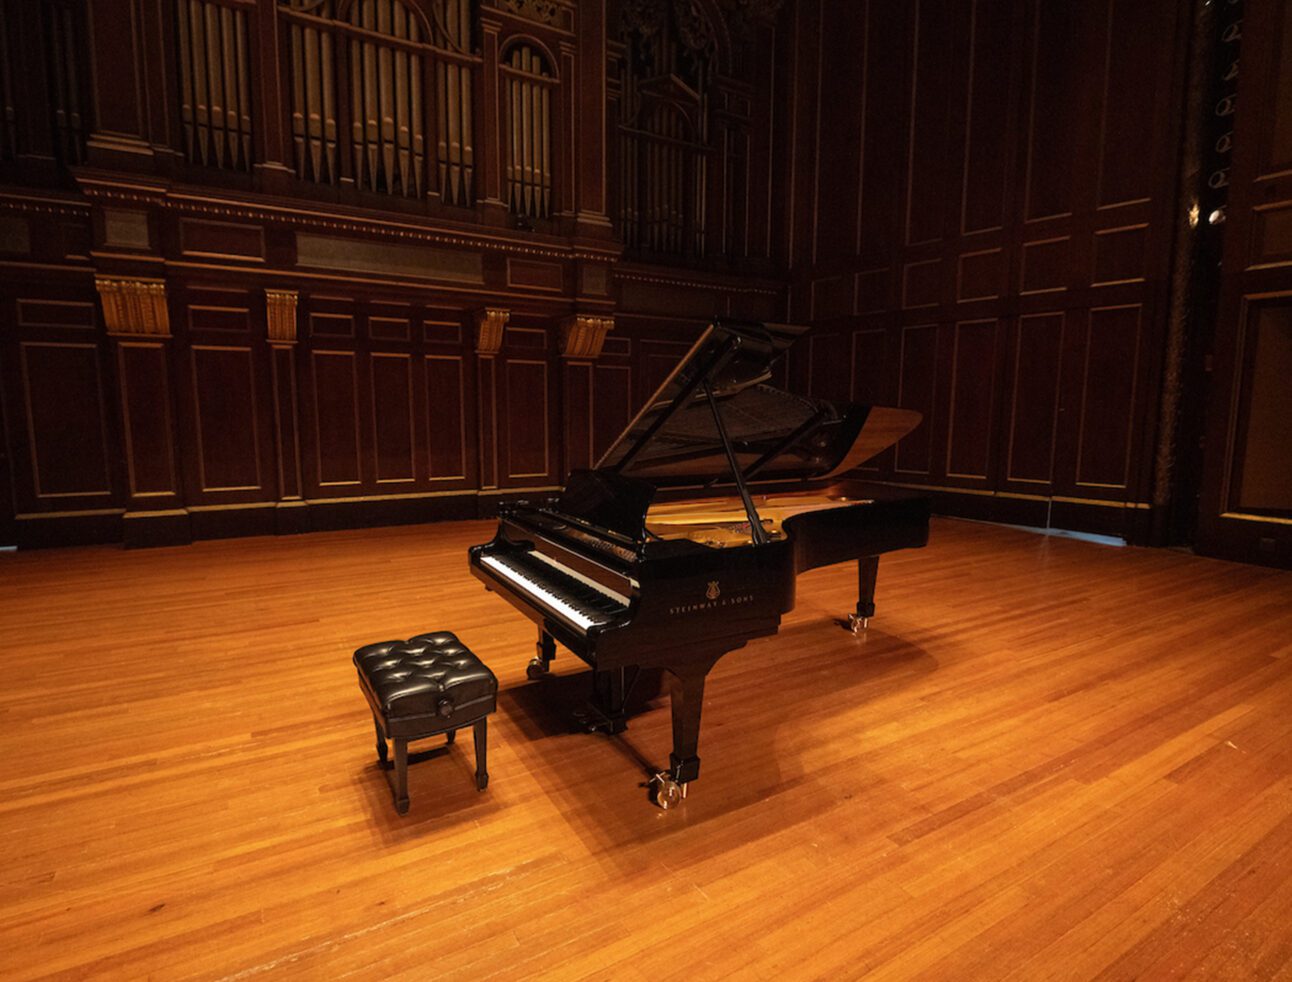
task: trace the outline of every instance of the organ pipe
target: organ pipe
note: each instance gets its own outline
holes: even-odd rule
[[[242,7],[212,0],[177,0],[178,39],[180,43],[181,113],[186,155],[190,161],[206,166],[247,171],[251,164],[251,130],[249,54],[246,11]]]
[[[464,206],[474,202],[474,167],[472,77],[476,57],[471,55],[472,0],[435,0],[425,22],[402,0],[356,0],[339,21],[334,0],[281,0],[280,13],[290,24],[291,69],[293,77],[292,131],[298,177],[323,183],[340,184],[339,154],[346,154],[350,178],[360,190],[418,198],[427,192],[427,166],[435,166],[441,200]],[[341,134],[337,110],[338,89],[348,111],[348,133]],[[435,129],[434,162],[428,160],[427,126]],[[425,87],[430,87],[435,118],[428,121]]]
[[[553,205],[552,137],[552,89],[555,81],[543,55],[530,45],[521,43],[512,48],[506,61],[507,85],[508,148],[506,152],[509,206],[513,212],[532,218],[543,218],[550,215]]]

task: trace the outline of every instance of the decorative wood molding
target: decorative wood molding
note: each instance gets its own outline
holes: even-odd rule
[[[192,187],[158,190],[148,186],[81,177],[78,184],[85,196],[96,203],[124,205],[152,205],[180,215],[203,216],[236,222],[272,223],[294,228],[315,229],[371,238],[384,238],[500,251],[506,254],[608,262],[616,262],[623,250],[618,243],[595,244],[589,241],[562,242],[552,236],[547,243],[534,233],[508,232],[484,233],[438,227],[428,220],[426,225],[376,214],[350,214],[312,210],[305,199],[289,207],[248,198],[236,199],[219,197],[214,189]]]
[[[298,290],[276,290],[266,289],[267,335],[271,344],[295,344],[297,340],[297,316]]]
[[[574,28],[574,18],[575,12],[568,0],[495,0],[494,6],[498,9],[511,13],[522,18],[567,32],[572,32]]]
[[[492,356],[498,354],[501,348],[505,328],[511,312],[503,308],[488,307],[478,310],[475,315],[476,333],[476,351],[477,355]]]
[[[614,328],[614,318],[609,316],[586,314],[575,314],[562,321],[561,352],[563,357],[592,360],[596,359],[601,353],[606,334]]]
[[[95,283],[103,309],[107,333],[111,336],[136,336],[171,337],[170,333],[165,284],[163,280],[121,279],[96,276]]]

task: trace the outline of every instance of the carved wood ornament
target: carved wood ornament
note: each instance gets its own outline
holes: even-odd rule
[[[123,279],[96,277],[95,283],[103,309],[108,334],[114,336],[170,337],[165,283],[161,280]]]
[[[593,360],[600,356],[606,335],[614,328],[614,318],[609,316],[577,314],[565,319],[562,323],[562,357]]]
[[[507,309],[490,307],[478,310],[475,315],[476,331],[476,354],[486,356],[497,355],[501,348],[505,328],[511,312]]]
[[[297,339],[297,321],[296,316],[298,297],[298,292],[290,290],[270,290],[266,289],[267,335],[271,344],[295,344]]]

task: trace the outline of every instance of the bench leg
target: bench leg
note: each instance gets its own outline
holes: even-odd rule
[[[374,716],[374,725],[376,732],[376,744],[379,763],[383,766],[387,763],[388,757],[387,744],[385,736],[380,726]]]
[[[483,791],[488,785],[487,760],[487,716],[474,723],[473,739],[476,761],[476,782],[478,791]]]
[[[455,743],[456,735],[457,730],[451,730],[446,733],[446,745],[452,745]]]
[[[394,739],[395,773],[394,801],[396,810],[401,815],[407,813],[409,806],[409,799],[407,787],[407,770],[408,766],[407,753],[407,740],[402,738]]]

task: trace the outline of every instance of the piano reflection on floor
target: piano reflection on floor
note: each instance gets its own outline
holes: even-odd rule
[[[503,505],[495,538],[469,550],[472,573],[537,624],[539,638],[529,677],[542,679],[560,643],[594,668],[591,710],[594,727],[614,733],[626,728],[625,702],[642,668],[663,668],[670,680],[673,744],[668,767],[652,776],[652,797],[665,809],[677,805],[699,773],[698,742],[705,678],[720,656],[777,631],[783,615],[794,607],[796,574],[805,570],[856,559],[860,599],[847,621],[855,633],[872,617],[879,555],[926,544],[930,505],[918,495],[856,480],[845,475],[913,430],[922,417],[914,411],[807,399],[767,385],[772,367],[803,329],[799,326],[721,321],[711,324],[593,469],[572,473],[555,506]]]

